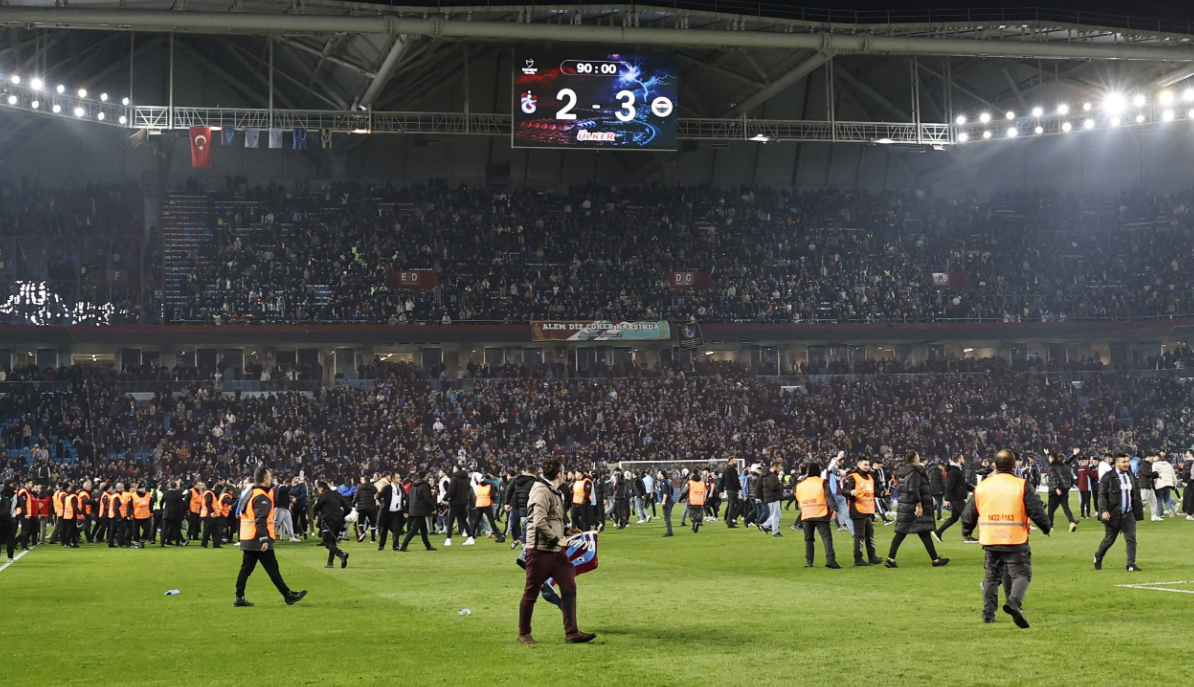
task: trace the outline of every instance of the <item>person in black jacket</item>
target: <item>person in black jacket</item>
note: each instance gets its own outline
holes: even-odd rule
[[[779,478],[778,473],[782,467],[782,463],[776,462],[772,464],[769,470],[758,483],[758,493],[756,497],[763,503],[768,512],[768,516],[765,522],[759,526],[760,530],[765,532],[770,524],[773,537],[782,537],[780,530],[780,524],[782,509],[783,486]]]
[[[473,495],[470,481],[468,476],[463,470],[457,469],[451,477],[445,495],[449,510],[447,519],[445,523],[446,539],[444,545],[451,546],[452,533],[455,528],[455,522],[459,524],[461,533],[467,537],[464,545],[474,545],[474,535],[469,525],[469,521],[467,517],[468,511],[473,502]]]
[[[11,480],[6,480],[0,488],[0,545],[5,548],[7,555],[7,561],[10,565],[14,560],[18,526],[16,514],[19,510],[16,499],[16,493]]]
[[[719,478],[716,491],[725,494],[724,499],[727,505],[725,516],[725,523],[728,528],[732,529],[737,527],[736,521],[741,507],[739,498],[740,486],[740,480],[735,459],[729,459]]]
[[[971,487],[966,481],[963,467],[964,459],[961,453],[954,453],[947,471],[944,486],[944,497],[950,504],[951,515],[949,519],[939,526],[935,533],[936,538],[939,542],[943,534],[946,530],[961,519]],[[970,543],[976,542],[978,540],[964,535],[964,541]]]
[[[381,533],[381,540],[377,548],[378,551],[384,551],[387,537],[392,535],[392,548],[397,552],[400,548],[400,543],[405,521],[405,509],[407,497],[401,481],[401,475],[395,471],[390,477],[389,483],[382,489],[378,500],[379,506],[378,522]]]
[[[525,516],[529,494],[531,486],[536,480],[536,476],[527,465],[522,465],[520,474],[509,481],[504,498],[504,509],[508,514],[507,518],[512,537],[515,541],[511,545],[511,549],[515,548],[517,544],[525,542]],[[590,512],[591,521],[596,523],[595,513]],[[597,488],[595,482],[593,488]]]
[[[321,545],[328,549],[328,559],[325,568],[332,568],[335,558],[340,558],[342,568],[346,567],[349,554],[340,550],[337,545],[339,534],[344,529],[345,517],[351,509],[347,500],[324,481],[317,481],[316,485],[319,495],[313,506],[313,512],[319,518],[322,541]]]
[[[186,512],[181,486],[181,482],[177,480],[171,483],[171,487],[165,491],[162,500],[162,519],[163,525],[161,542],[160,547],[164,547],[169,543],[179,546],[185,546],[188,542],[182,538],[181,524]]]
[[[935,461],[928,469],[929,485],[930,493],[933,498],[935,509],[935,520],[943,520],[943,508],[945,500],[944,496],[945,492],[943,467]]]
[[[407,531],[399,551],[406,552],[409,543],[416,533],[420,534],[426,550],[435,551],[428,538],[428,519],[435,510],[435,498],[428,480],[430,475],[424,471],[412,484],[406,502],[408,521]]]
[[[359,480],[353,504],[358,513],[358,520],[354,527],[357,533],[357,542],[363,542],[365,535],[369,534],[371,542],[376,542],[378,519],[378,493],[376,488],[366,475],[362,475]]]
[[[909,450],[905,457],[906,463],[896,471],[896,480],[899,493],[895,531],[888,557],[884,564],[887,568],[897,568],[896,555],[902,542],[908,534],[917,534],[924,545],[934,567],[947,565],[950,559],[938,557],[931,536],[935,529],[935,521],[933,517],[933,501],[930,493],[927,473],[920,464],[920,458],[916,451]]]
[[[1072,513],[1069,503],[1069,493],[1073,483],[1073,473],[1062,452],[1056,452],[1049,454],[1047,449],[1045,450],[1050,459],[1048,474],[1049,495],[1048,502],[1048,517],[1051,527],[1054,522],[1055,512],[1060,505],[1069,522],[1069,532],[1073,533],[1079,525]]]
[[[1130,455],[1120,452],[1115,458],[1114,468],[1105,473],[1098,486],[1098,504],[1099,516],[1105,526],[1105,535],[1094,557],[1095,570],[1102,570],[1102,561],[1107,551],[1122,532],[1125,538],[1127,569],[1130,573],[1142,570],[1136,564],[1136,522],[1143,520],[1143,508],[1138,481],[1130,469]]]

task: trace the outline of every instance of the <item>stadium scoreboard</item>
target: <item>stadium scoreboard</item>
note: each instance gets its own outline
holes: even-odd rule
[[[676,150],[677,84],[676,57],[668,55],[629,55],[617,53],[590,55],[551,53],[530,48],[516,52],[513,77],[514,91],[512,126],[513,147],[542,148]]]

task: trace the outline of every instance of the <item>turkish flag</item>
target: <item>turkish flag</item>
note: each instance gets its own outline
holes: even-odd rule
[[[189,131],[191,148],[192,164],[192,168],[210,168],[211,127],[191,127]]]

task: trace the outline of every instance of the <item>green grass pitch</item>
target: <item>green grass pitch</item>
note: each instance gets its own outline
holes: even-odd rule
[[[1085,520],[1076,534],[1033,535],[1034,579],[1024,607],[1033,628],[1019,631],[1002,611],[996,625],[981,624],[981,548],[963,544],[956,526],[939,548],[952,563],[934,570],[916,538],[904,542],[898,570],[850,567],[848,534],[834,533],[844,570],[825,570],[818,540],[816,569],[803,569],[803,541],[785,512],[784,539],[773,539],[751,528],[729,531],[720,523],[708,523],[698,536],[677,528],[676,538],[663,539],[659,521],[600,537],[600,568],[578,578],[580,628],[599,634],[592,645],[565,646],[558,609],[540,601],[535,618],[536,647],[517,644],[517,605],[524,578],[508,546],[480,539],[475,547],[442,547],[443,536],[432,538],[438,552],[380,553],[369,543],[344,545],[351,555],[349,568],[323,569],[327,553],[314,542],[278,545],[281,568],[289,586],[311,592],[298,606],[286,607],[260,568],[250,581],[247,595],[256,608],[232,609],[239,548],[114,550],[86,544],[79,551],[40,546],[0,574],[4,684],[15,685],[538,685],[984,685],[1189,684],[1191,595],[1117,585],[1194,580],[1190,550],[1194,522],[1140,522],[1140,573],[1126,573],[1122,539],[1097,573],[1090,563],[1103,527]],[[880,555],[884,555],[893,530],[878,528]],[[177,586],[182,596],[162,596]],[[1194,590],[1194,583],[1167,588]]]

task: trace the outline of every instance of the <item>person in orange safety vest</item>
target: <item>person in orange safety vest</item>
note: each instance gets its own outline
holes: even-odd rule
[[[1035,489],[1028,486],[1025,480],[1014,475],[1018,454],[1006,449],[995,453],[995,472],[980,482],[962,516],[963,536],[969,536],[977,527],[980,542],[985,552],[983,591],[983,619],[985,623],[994,623],[1000,584],[1005,590],[1005,603],[1002,608],[1020,628],[1028,628],[1029,624],[1022,612],[1023,599],[1028,589],[1032,574],[1029,542],[1030,520],[1048,537],[1051,533],[1051,525],[1045,509]]]

